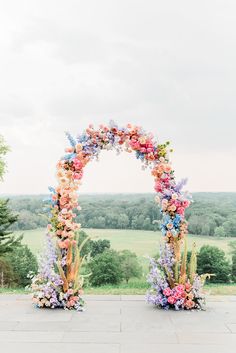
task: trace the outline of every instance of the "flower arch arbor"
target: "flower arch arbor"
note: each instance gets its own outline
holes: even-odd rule
[[[112,121],[108,126],[102,125],[96,130],[91,124],[84,132],[75,139],[67,133],[70,147],[66,148],[66,153],[57,164],[57,173],[58,185],[55,189],[50,187],[50,221],[48,225],[47,239],[48,243],[46,253],[41,262],[39,273],[32,279],[33,300],[38,307],[49,307],[53,308],[60,307],[79,310],[83,310],[82,289],[82,277],[79,272],[84,259],[80,256],[83,244],[78,248],[78,232],[80,225],[75,222],[75,209],[80,210],[77,192],[80,186],[84,168],[90,161],[98,157],[101,151],[113,149],[119,153],[123,151],[134,152],[145,168],[149,166],[155,182],[156,202],[160,205],[163,216],[161,230],[164,237],[164,245],[161,250],[161,255],[158,261],[150,259],[150,273],[148,278],[151,288],[147,295],[147,301],[163,308],[185,309],[200,308],[202,279],[196,273],[196,256],[193,250],[189,266],[187,266],[187,248],[186,243],[187,223],[184,217],[185,209],[191,204],[187,194],[182,192],[183,182],[176,183],[173,169],[169,160],[169,142],[161,144],[154,140],[153,135],[144,131],[141,127],[129,124],[125,127],[120,128]],[[181,246],[185,242],[184,252],[181,251]]]

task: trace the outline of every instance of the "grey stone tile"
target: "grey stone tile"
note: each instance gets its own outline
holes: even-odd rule
[[[171,333],[175,332],[175,328],[172,322],[167,318],[164,320],[147,320],[140,318],[136,318],[136,320],[135,320],[131,318],[127,318],[126,320],[123,319],[121,323],[121,331],[124,332],[137,332],[139,335],[141,331],[142,332],[148,333],[147,332],[157,333],[161,331],[167,331]]]
[[[67,322],[71,321],[73,315],[71,311],[55,310],[50,310],[50,311],[46,309],[45,311],[40,309],[35,312],[36,313],[29,314],[25,314],[20,316],[16,314],[17,321],[24,322],[33,322],[31,321],[38,322],[53,322],[57,323],[58,321],[61,322]],[[85,313],[77,312],[75,313],[78,315],[82,315]]]
[[[121,296],[119,295],[86,295],[86,294],[83,296],[84,300],[89,302],[90,301],[119,301],[121,300]]]
[[[154,344],[144,343],[142,344],[121,344],[120,353],[156,353],[160,352],[171,353],[175,352],[176,353],[231,353],[235,353],[235,347],[226,345],[224,347],[217,345],[190,345],[168,344]]]
[[[14,329],[18,324],[18,322],[14,321],[16,322],[12,321],[11,322],[5,321],[0,321],[0,334],[3,331],[15,330]]]
[[[177,333],[178,341],[181,344],[192,344],[203,345],[201,344],[208,345],[215,345],[213,344],[222,345],[229,345],[236,346],[236,335],[229,333],[207,333],[209,334],[201,333]]]
[[[235,353],[236,337],[236,297],[211,297],[206,311],[196,312],[189,312],[185,311],[179,312],[159,310],[145,303],[143,296],[91,296],[85,296],[87,303],[86,311],[82,313],[72,311],[36,309],[32,306],[30,296],[24,295],[14,295],[8,296],[0,295],[0,333],[1,351],[10,352],[39,353],[52,353],[64,350],[72,353],[81,351],[85,353],[104,353],[141,352],[148,353],[157,352],[162,350],[166,353],[172,352],[211,353]]]
[[[136,301],[140,302],[141,301],[145,302],[145,295],[121,295],[121,300],[124,301]]]
[[[81,352],[86,353],[119,353],[119,345],[115,344],[89,344],[67,343],[1,343],[1,349],[3,352],[12,353],[20,352],[29,353],[53,353],[64,352],[77,353]]]
[[[231,323],[227,324],[227,326],[232,333],[236,333],[236,323]]]
[[[53,332],[27,331],[8,331],[4,332],[0,332],[0,343],[7,342],[59,342],[62,340],[64,333],[62,332]]]
[[[98,314],[102,315],[107,314],[120,314],[121,310],[121,301],[90,301],[86,307],[85,313],[83,314],[88,315],[94,315]],[[77,316],[79,314],[75,312],[73,315],[73,316]]]
[[[63,342],[97,343],[138,343],[136,342],[145,343],[143,342],[152,343],[178,343],[178,339],[176,333],[165,332],[161,332],[161,334],[155,333],[156,334],[146,333],[139,333],[137,336],[137,332],[111,332],[108,334],[105,332],[67,332],[63,338]]]
[[[183,322],[179,322],[178,325],[175,325],[175,329],[177,333],[181,332],[185,332],[189,333],[193,332],[202,333],[229,333],[230,331],[228,327],[223,323],[215,321],[209,322],[200,321],[198,322],[190,323],[192,322],[187,323]]]
[[[53,332],[62,332],[71,330],[72,326],[71,322],[51,322],[47,321],[47,322],[40,321],[36,322],[32,321],[33,322],[26,321],[28,322],[18,322],[18,323],[14,329],[16,331],[41,331],[46,332],[44,331]]]
[[[120,315],[114,315],[116,314],[112,315],[95,315],[85,316],[87,315],[81,316],[73,316],[72,320],[71,321],[71,330],[74,331],[99,331],[116,332],[120,331]]]

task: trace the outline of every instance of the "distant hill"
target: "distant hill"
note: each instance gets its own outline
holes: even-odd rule
[[[154,201],[155,193],[142,193],[130,194],[126,193],[114,194],[94,194],[79,194],[79,201],[82,208],[81,212],[77,213],[77,221],[82,223],[83,227],[94,228],[134,229],[157,230],[158,226],[158,222],[161,218],[160,209]],[[223,237],[227,236],[236,237],[236,193],[214,192],[200,192],[191,194],[194,202],[186,211],[186,217],[189,223],[189,231],[193,234],[197,234]],[[4,197],[10,198],[10,203],[13,210],[19,215],[15,230],[35,229],[41,227],[45,227],[47,223],[47,216],[44,211],[44,204],[43,200],[47,199],[49,195],[4,195]]]

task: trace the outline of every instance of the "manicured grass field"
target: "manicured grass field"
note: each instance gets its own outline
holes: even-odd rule
[[[111,241],[111,245],[114,249],[118,250],[129,249],[137,254],[137,255],[142,256],[150,255],[151,256],[155,255],[159,251],[159,246],[162,236],[160,232],[137,230],[104,229],[84,229],[84,231],[94,239],[100,239],[98,238],[108,239]],[[204,236],[188,235],[188,239],[189,249],[195,241],[198,249],[205,244],[213,245],[218,247],[225,251],[228,254],[230,250],[228,244],[233,238],[220,238]],[[41,251],[43,247],[44,239],[45,229],[37,229],[35,230],[31,230],[20,232],[16,232],[16,234],[24,234],[24,243],[28,245],[35,254]]]

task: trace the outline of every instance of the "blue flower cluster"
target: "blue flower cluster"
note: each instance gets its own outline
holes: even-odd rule
[[[167,231],[170,231],[174,237],[178,236],[180,223],[182,219],[182,217],[178,214],[177,213],[173,219],[172,219],[169,214],[165,214],[163,218],[163,221],[161,225],[161,231],[164,237],[165,236],[166,236]]]

